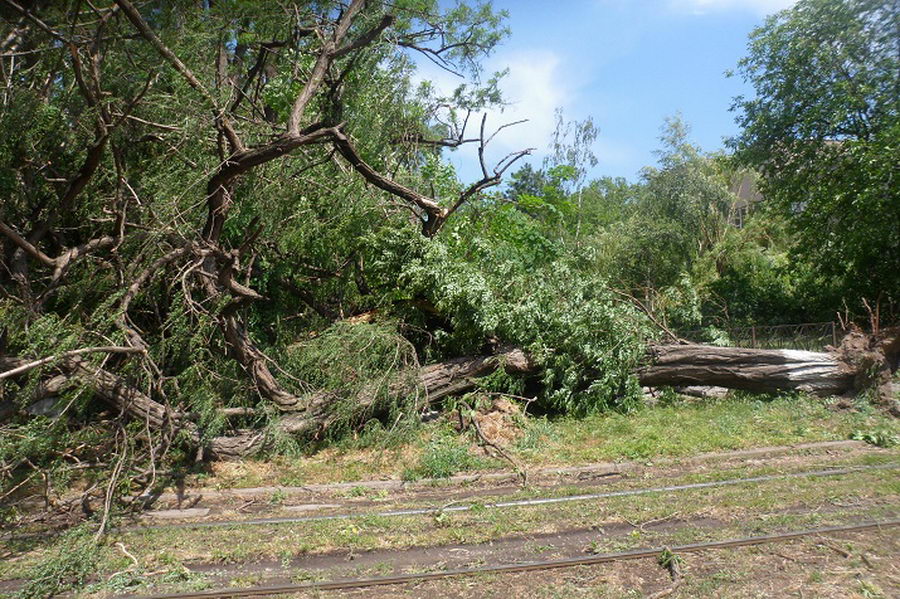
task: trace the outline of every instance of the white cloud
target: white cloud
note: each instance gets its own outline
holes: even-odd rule
[[[669,0],[670,6],[675,10],[697,14],[704,14],[729,10],[747,10],[762,15],[767,15],[792,6],[797,0]]]
[[[490,61],[489,68],[493,70],[509,69],[509,73],[501,82],[501,89],[507,105],[488,112],[488,128],[493,129],[507,123],[527,119],[527,122],[503,130],[492,143],[508,151],[533,147],[542,153],[548,146],[555,127],[554,112],[556,108],[566,109],[574,94],[573,86],[568,83],[560,69],[561,61],[558,55],[552,52],[540,50],[532,50],[498,56]]]
[[[575,97],[575,87],[562,71],[562,59],[552,51],[535,49],[524,51],[506,51],[494,56],[485,65],[485,73],[508,70],[508,74],[500,80],[500,88],[506,105],[487,110],[486,137],[502,125],[521,120],[528,121],[504,129],[493,139],[486,150],[488,168],[511,152],[535,147],[534,155],[540,157],[547,151],[555,126],[554,110],[562,107],[568,118],[572,118],[567,109]],[[420,63],[416,79],[429,80],[440,93],[449,93],[463,81],[459,78],[436,67]],[[474,176],[477,171],[477,154],[473,146],[464,146],[449,156],[465,178]],[[467,137],[477,136],[483,112],[469,118]]]

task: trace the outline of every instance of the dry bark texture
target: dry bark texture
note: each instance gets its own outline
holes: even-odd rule
[[[757,392],[772,392],[788,390],[804,391],[822,396],[848,394],[875,387],[882,401],[893,401],[888,395],[892,377],[900,361],[900,328],[885,329],[870,336],[857,328],[852,328],[837,348],[829,347],[827,352],[815,352],[795,350],[767,350],[687,344],[652,346],[648,352],[648,364],[637,371],[641,384],[647,386],[670,386],[711,385]]]
[[[641,384],[647,386],[711,385],[757,392],[771,392],[785,390],[799,390],[821,395],[841,394],[852,389],[855,373],[832,354],[793,350],[765,350],[688,344],[656,346],[649,351],[650,364],[638,372]]]

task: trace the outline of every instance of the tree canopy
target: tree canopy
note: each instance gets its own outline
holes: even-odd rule
[[[791,250],[798,260],[812,268],[811,274],[827,292],[825,303],[833,306],[843,300],[856,307],[861,299],[892,301],[900,289],[900,234],[896,231],[900,216],[900,146],[900,56],[896,45],[900,34],[900,4],[875,0],[801,0],[792,8],[772,16],[751,35],[747,56],[738,66],[739,73],[754,87],[755,97],[737,99],[734,106],[743,130],[733,141],[739,160],[764,174],[762,187],[767,205],[783,215],[795,240]]]

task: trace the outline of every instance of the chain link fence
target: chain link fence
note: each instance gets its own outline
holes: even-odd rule
[[[770,349],[793,349],[813,351],[824,351],[827,345],[837,346],[844,333],[839,324],[832,322],[820,322],[818,323],[807,323],[724,328],[711,327],[680,332],[679,335],[687,341],[727,346]]]

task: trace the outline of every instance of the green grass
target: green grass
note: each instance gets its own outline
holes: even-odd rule
[[[624,460],[650,460],[660,457],[686,457],[700,453],[862,437],[861,431],[877,431],[878,443],[900,436],[900,421],[869,408],[853,411],[832,409],[826,401],[799,394],[774,397],[735,394],[722,400],[683,399],[666,405],[648,406],[628,414],[610,413],[578,418],[525,418],[519,438],[509,450],[519,462],[530,468]],[[244,487],[266,485],[294,485],[385,478],[413,480],[421,478],[441,478],[472,470],[508,469],[510,464],[486,458],[469,435],[459,436],[447,422],[438,421],[421,426],[405,443],[395,443],[387,448],[331,447],[301,460],[277,458],[267,462],[248,462],[241,465],[217,465],[217,475],[193,483],[215,487]]]
[[[341,550],[361,551],[459,543],[481,543],[511,535],[550,532],[567,528],[602,526],[604,522],[646,522],[654,519],[698,515],[748,524],[753,515],[795,505],[829,505],[834,503],[878,500],[890,504],[896,501],[898,486],[881,472],[860,472],[837,477],[775,480],[763,483],[691,490],[678,493],[643,495],[531,507],[448,513],[438,522],[433,516],[407,517],[368,517],[351,520],[310,522],[295,524],[196,530],[150,530],[125,533],[120,538],[138,558],[153,563],[155,554],[164,550],[175,554],[182,560],[208,560],[231,563],[252,559],[277,559],[285,549],[296,555]],[[753,533],[785,521],[779,516],[769,518],[752,527]]]
[[[489,468],[496,465],[495,461],[473,454],[468,446],[462,442],[456,435],[448,434],[445,428],[445,433],[432,441],[419,456],[418,463],[413,466],[404,469],[401,476],[404,480],[411,481],[426,478],[440,479],[449,477],[460,472]]]
[[[889,431],[900,431],[900,423],[889,417],[871,413],[836,412],[820,400],[800,395],[779,397],[768,402],[746,396],[706,401],[686,401],[664,406],[649,407],[632,414],[607,414],[578,419],[561,419],[537,425],[544,428],[546,440],[534,449],[522,452],[530,464],[541,464],[553,459],[563,464],[625,459],[650,459],[658,456],[679,457],[705,452],[830,440],[847,439],[855,431],[880,426]]]

